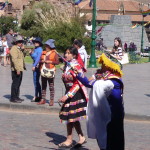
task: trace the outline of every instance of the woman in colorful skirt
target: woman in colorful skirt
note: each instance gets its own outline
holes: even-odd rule
[[[60,111],[60,115],[59,115],[61,122],[66,124],[67,130],[67,137],[66,141],[63,142],[58,145],[59,148],[70,148],[74,145],[72,145],[73,141],[73,137],[72,133],[74,127],[79,137],[79,141],[78,142],[75,146],[77,147],[82,145],[82,144],[86,143],[86,140],[83,134],[80,123],[79,121],[85,119],[86,117],[87,97],[87,92],[85,86],[84,86],[76,79],[75,74],[72,70],[72,66],[77,69],[81,69],[81,66],[77,60],[78,58],[78,52],[76,48],[72,47],[71,47],[66,50],[65,55],[66,60],[69,62],[69,66],[68,63],[65,65],[62,76],[62,79],[65,85],[66,90],[66,94],[61,98],[58,100],[63,103],[62,107]]]

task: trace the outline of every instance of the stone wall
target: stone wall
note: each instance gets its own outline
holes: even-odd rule
[[[120,37],[122,41],[123,45],[124,45],[125,41],[126,42],[128,46],[130,42],[134,42],[137,47],[137,50],[140,51],[141,47],[141,41],[142,31],[142,27],[140,26],[133,29],[132,30],[132,25],[130,16],[124,15],[112,15],[110,20],[110,24],[104,27],[101,34],[102,39],[103,37],[104,43],[108,48],[112,48],[114,44],[114,38],[116,37]],[[149,45],[148,39],[147,36],[145,29],[144,30],[144,42],[143,47],[145,47]]]

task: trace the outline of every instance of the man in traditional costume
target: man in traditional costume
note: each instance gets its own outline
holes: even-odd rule
[[[75,70],[78,72],[77,75],[78,80],[82,83],[87,87],[91,88],[87,110],[87,129],[88,137],[93,139],[97,139],[98,144],[100,149],[103,150],[124,150],[124,115],[123,96],[122,98],[123,90],[123,83],[121,79],[121,78],[123,74],[120,66],[115,62],[109,58],[108,58],[106,54],[103,53],[98,60],[98,62],[103,65],[102,66],[100,70],[95,74],[93,79],[89,81],[85,75],[81,72],[79,70]]]

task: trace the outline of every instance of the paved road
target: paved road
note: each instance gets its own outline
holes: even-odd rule
[[[0,150],[57,150],[58,148],[56,144],[57,144],[65,140],[66,131],[65,129],[65,125],[61,124],[59,121],[58,114],[34,114],[28,113],[12,112],[0,111]],[[126,146],[125,150],[150,150],[150,145],[149,141],[150,137],[150,122],[143,122],[137,121],[125,120],[125,128]],[[85,145],[81,150],[98,150],[97,144],[95,140],[87,139],[88,142]],[[86,130],[85,121],[82,122],[82,127],[84,131],[84,132],[86,136]],[[75,134],[74,138],[76,142],[77,140],[77,135]]]
[[[145,63],[143,64],[131,64],[125,65],[123,66],[123,70],[124,74],[123,79],[125,87],[124,88],[124,95],[125,111],[127,114],[140,115],[150,116],[150,63]],[[27,66],[27,71],[24,72],[23,81],[21,87],[21,97],[26,99],[25,100],[22,104],[17,104],[18,106],[22,105],[29,106],[34,106],[37,104],[29,102],[32,98],[34,93],[32,77],[31,65],[29,63]],[[9,104],[11,80],[11,76],[9,67],[4,67],[0,66],[0,105],[3,104]],[[57,69],[55,81],[55,103],[54,107],[59,108],[58,104],[56,103],[58,99],[62,96],[65,91],[64,86],[61,80],[61,70]],[[87,76],[91,76],[95,71],[95,69],[88,69],[88,71]],[[47,91],[48,93],[47,95],[47,99],[49,99],[49,91]],[[48,104],[44,106],[49,108]],[[40,106],[36,106],[41,108],[43,108]]]

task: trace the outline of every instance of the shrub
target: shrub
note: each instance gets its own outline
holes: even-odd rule
[[[2,16],[0,18],[0,33],[4,34],[3,35],[7,34],[7,32],[8,32],[10,28],[14,30],[16,30],[16,24],[13,23],[14,20],[15,22],[15,18],[12,17]]]

